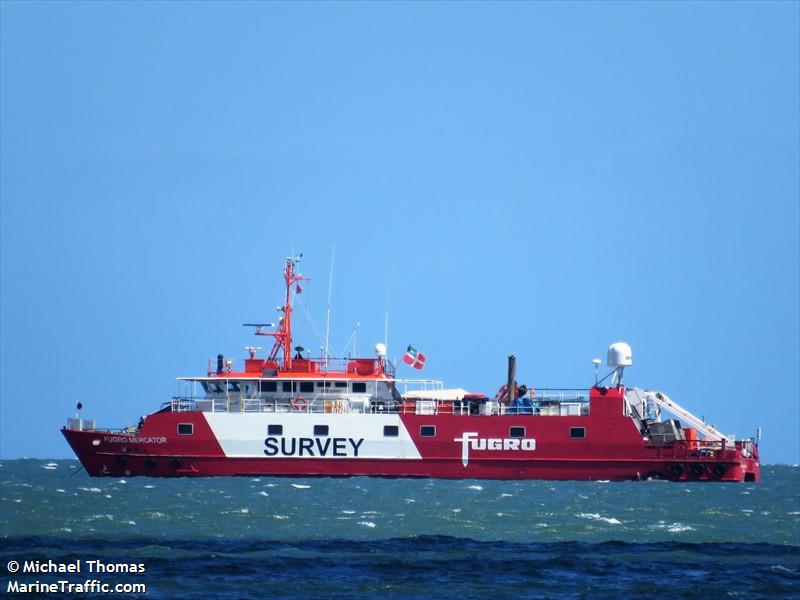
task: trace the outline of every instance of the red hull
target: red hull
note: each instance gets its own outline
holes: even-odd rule
[[[342,477],[358,476],[465,479],[596,480],[622,481],[655,478],[682,481],[724,481],[728,482],[759,481],[759,470],[757,465],[740,462],[721,463],[717,461],[694,459],[690,462],[671,460],[573,460],[569,461],[533,459],[519,461],[498,459],[473,461],[465,469],[458,460],[436,459],[422,461],[373,459],[345,460],[317,460],[244,458],[175,456],[127,457],[124,465],[119,465],[113,455],[81,455],[81,463],[92,476],[204,477],[209,476],[255,476]],[[722,464],[725,470],[722,476],[716,474],[713,468]],[[695,465],[701,465],[703,470],[699,476],[690,469]],[[672,469],[677,465],[682,465],[683,473],[677,476]],[[147,457],[153,460],[152,466],[147,465]]]
[[[643,438],[631,418],[622,413],[622,392],[613,389],[605,391],[592,390],[591,416],[531,416],[401,415],[402,424],[410,434],[420,458],[383,457],[333,458],[262,456],[228,456],[203,412],[159,413],[149,416],[142,430],[133,435],[98,431],[61,430],[90,476],[143,476],[166,477],[227,476],[349,476],[577,480],[632,480],[658,478],[680,481],[707,481],[758,482],[761,476],[756,445],[752,454],[740,443],[711,450],[696,442],[683,441],[665,445],[653,445]],[[525,428],[528,437],[536,439],[532,452],[474,447],[465,451],[464,435],[502,442],[511,427]],[[189,437],[175,435],[177,423],[192,423],[193,435]],[[569,439],[565,432],[577,426],[587,431],[585,439]],[[418,434],[423,426],[436,426],[436,437],[424,438]],[[313,415],[302,415],[311,424],[322,417]],[[372,415],[361,415],[360,420],[374,419]]]

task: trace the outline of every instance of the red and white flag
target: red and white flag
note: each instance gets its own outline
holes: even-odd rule
[[[402,359],[405,363],[411,366],[416,369],[422,369],[424,366],[426,361],[426,357],[411,346],[409,345],[405,354]]]

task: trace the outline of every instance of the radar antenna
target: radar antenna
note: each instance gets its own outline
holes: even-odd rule
[[[259,346],[246,346],[244,349],[249,352],[250,359],[254,359],[257,351],[263,349]]]

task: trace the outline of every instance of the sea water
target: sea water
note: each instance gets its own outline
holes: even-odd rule
[[[0,462],[0,586],[5,594],[11,585],[96,581],[109,584],[145,583],[148,597],[237,598],[612,598],[623,594],[654,598],[697,597],[800,598],[800,467],[764,466],[761,484],[674,483],[662,481],[624,483],[343,478],[282,478],[260,477],[192,479],[89,478],[76,460],[8,460]],[[27,565],[80,564],[79,573],[22,572]],[[9,572],[11,561],[21,570]]]

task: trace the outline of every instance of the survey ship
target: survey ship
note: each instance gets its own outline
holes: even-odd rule
[[[626,387],[623,382],[624,369],[632,364],[631,348],[621,341],[608,348],[607,363],[611,370],[603,380],[597,374],[600,361],[595,359],[595,384],[585,389],[531,389],[516,382],[514,356],[510,356],[506,382],[494,396],[445,387],[440,381],[397,377],[397,367],[388,359],[385,344],[376,344],[374,357],[334,359],[325,355],[314,359],[301,347],[292,347],[292,303],[305,277],[296,272],[299,258],[289,257],[284,266],[285,298],[278,323],[248,323],[256,335],[274,338],[274,345],[265,359],[257,356],[260,347],[250,345],[242,368],[220,354],[210,362],[204,376],[178,378],[184,390],[136,425],[122,430],[100,429],[78,414],[61,431],[90,476],[122,477],[269,476],[352,476],[576,480],[643,480],[759,482],[760,470],[757,438],[738,440],[719,431],[659,392]],[[411,370],[423,367],[426,357],[409,347],[404,357]]]

